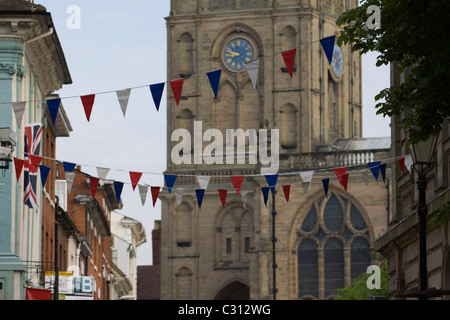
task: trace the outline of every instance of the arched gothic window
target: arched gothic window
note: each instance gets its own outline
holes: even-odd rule
[[[370,237],[368,224],[359,210],[350,200],[331,192],[328,197],[314,203],[304,218],[297,233],[298,237],[297,242],[298,299],[330,299],[337,295],[337,290],[348,285],[350,281],[356,279],[361,273],[365,272],[370,264]]]

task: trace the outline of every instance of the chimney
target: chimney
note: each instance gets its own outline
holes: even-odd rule
[[[152,240],[153,260],[153,265],[160,265],[161,244],[161,232],[160,228],[161,222],[162,221],[156,220],[154,224],[154,228],[152,232]]]

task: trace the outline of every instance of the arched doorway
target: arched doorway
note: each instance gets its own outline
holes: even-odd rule
[[[243,283],[239,281],[233,281],[220,290],[216,295],[214,299],[215,300],[250,300],[250,291],[248,286]]]

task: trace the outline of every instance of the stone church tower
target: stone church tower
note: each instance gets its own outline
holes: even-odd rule
[[[171,11],[167,21],[167,80],[185,79],[178,106],[170,90],[167,101],[167,174],[177,174],[175,187],[182,191],[182,200],[178,203],[174,192],[161,191],[162,210],[161,233],[161,299],[274,299],[324,299],[331,298],[372,263],[372,243],[384,230],[387,220],[386,206],[389,202],[385,183],[380,179],[367,184],[359,170],[368,167],[366,163],[389,158],[390,138],[362,139],[361,59],[359,54],[352,54],[349,47],[335,47],[333,62],[330,66],[318,41],[339,31],[334,21],[340,14],[356,4],[357,0],[171,0]],[[261,188],[267,186],[261,161],[250,163],[251,150],[244,155],[234,154],[234,162],[217,161],[227,149],[215,150],[216,161],[211,165],[206,156],[199,162],[194,160],[196,147],[204,151],[211,141],[202,136],[196,140],[199,127],[202,134],[209,129],[216,129],[223,134],[223,145],[231,140],[226,135],[226,129],[255,129],[260,139],[262,130],[267,129],[269,152],[277,139],[279,156],[278,179],[275,196],[270,195],[266,206]],[[243,64],[256,59],[260,61],[256,88],[252,83]],[[211,177],[200,208],[194,191],[200,187],[196,176]],[[181,128],[190,133],[191,141],[184,141],[193,148],[189,151],[176,149],[182,138],[173,136],[174,131]],[[344,190],[336,178],[333,167],[349,167],[348,189]],[[280,53],[297,47],[292,77],[288,71]],[[216,98],[206,74],[221,69],[221,75]],[[230,180],[230,176],[245,176],[239,195]],[[221,204],[218,189],[228,189],[226,204]],[[298,172],[314,172],[310,183],[304,181]],[[172,161],[175,154],[193,160],[179,164]],[[281,185],[291,185],[289,202],[285,197]],[[322,181],[330,177],[328,195],[324,194]],[[251,136],[245,143],[250,146]],[[278,129],[277,137],[272,129]]]

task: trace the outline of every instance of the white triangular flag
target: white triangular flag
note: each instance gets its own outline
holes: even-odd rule
[[[74,179],[75,175],[75,172],[65,172],[67,186],[68,194],[70,194],[70,193]]]
[[[174,191],[176,200],[178,206],[180,205],[182,200],[183,190],[182,188],[176,188],[172,191]]]
[[[120,90],[116,92],[118,100],[120,104],[124,117],[125,117],[127,107],[131,89],[123,89],[125,90]]]
[[[258,74],[259,64],[260,59],[256,59],[245,64],[245,66],[247,70],[249,76],[254,88],[256,88]]]
[[[310,188],[311,183],[310,182],[306,182],[302,184],[303,189],[305,196],[305,201],[307,200]]]
[[[109,168],[97,167],[98,178],[103,179],[101,180],[105,180],[107,175],[108,174],[110,170]]]
[[[311,182],[314,172],[315,171],[308,171],[304,172],[299,172],[299,173],[302,178],[303,182]]]
[[[240,190],[241,198],[242,196],[243,207],[246,209],[247,198],[248,190]]]
[[[204,189],[206,190],[210,180],[211,176],[197,176],[198,184],[199,182],[200,189]]]
[[[144,206],[146,199],[148,190],[148,186],[146,185],[138,185],[140,197],[141,197],[141,202],[143,206]]]
[[[366,169],[367,170],[363,170],[362,173],[363,179],[365,183],[365,186],[369,185],[368,184],[368,170]]]
[[[12,102],[13,110],[15,114],[16,119],[19,129],[21,126],[23,115],[25,110],[26,102]]]
[[[410,173],[411,171],[411,167],[413,164],[412,158],[411,154],[409,154],[405,156],[405,166]]]

